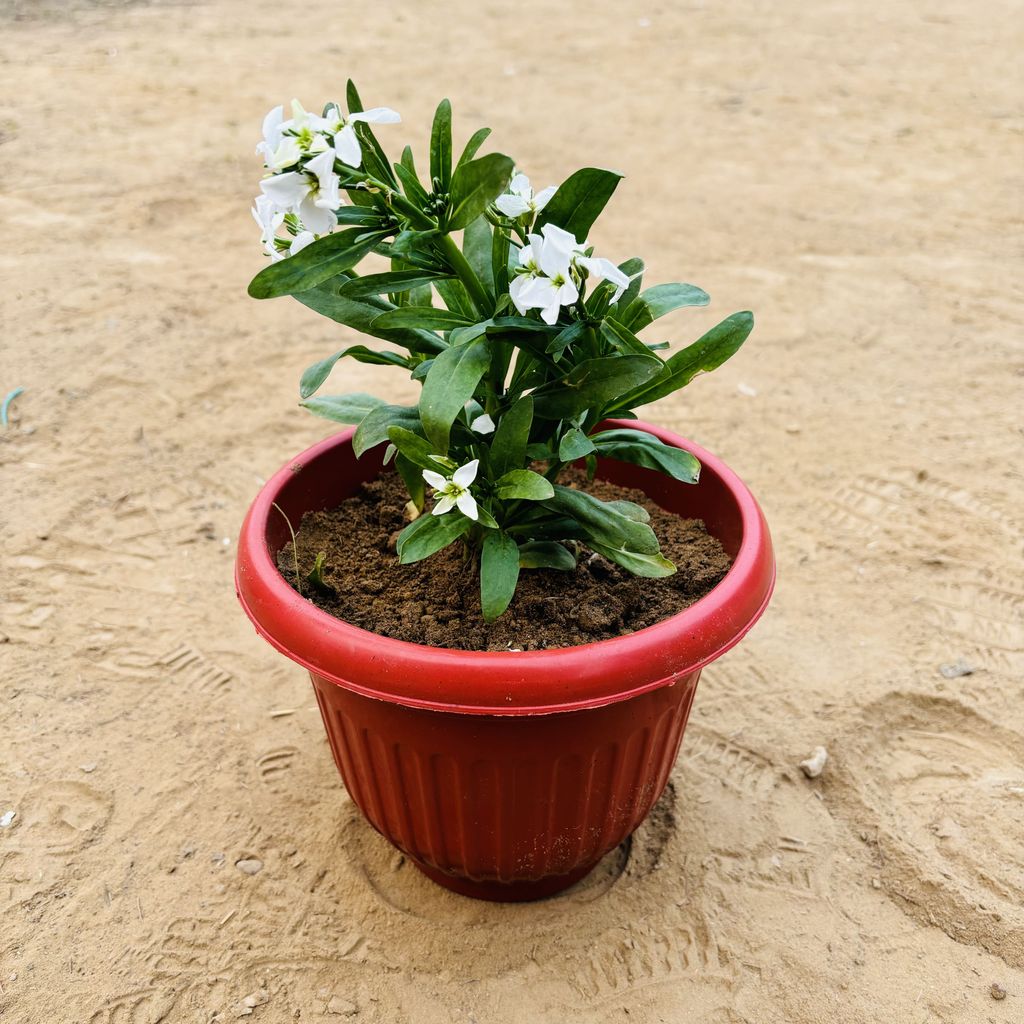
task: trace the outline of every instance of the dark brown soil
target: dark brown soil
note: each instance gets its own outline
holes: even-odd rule
[[[645,506],[665,555],[678,566],[675,575],[662,579],[641,579],[582,547],[576,571],[523,570],[511,608],[494,623],[485,623],[480,612],[478,584],[473,567],[464,564],[459,542],[420,563],[400,566],[394,549],[396,535],[407,523],[402,512],[408,498],[398,477],[388,473],[333,510],[306,514],[296,535],[303,594],[322,609],[354,625],[385,636],[431,646],[475,650],[528,650],[572,646],[628,634],[667,618],[703,597],[722,579],[732,563],[717,539],[708,534],[701,519],[683,520],[661,509],[641,493],[600,481],[587,483],[582,473],[564,478],[565,484],[582,487],[604,500],[626,499]],[[306,580],[320,551],[326,554],[323,577],[334,593],[316,593]],[[295,575],[291,543],[278,556],[279,569],[294,587]]]

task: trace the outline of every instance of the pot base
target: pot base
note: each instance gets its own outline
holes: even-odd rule
[[[468,878],[450,875],[415,859],[409,859],[430,880],[455,893],[472,898],[492,902],[529,902],[551,897],[573,886],[587,875],[597,864],[590,864],[563,875],[549,876],[537,880],[505,883],[485,880],[477,881]]]

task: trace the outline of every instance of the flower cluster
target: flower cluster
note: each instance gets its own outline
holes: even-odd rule
[[[410,146],[395,163],[387,157],[371,127],[400,121],[390,108],[365,109],[350,81],[345,113],[333,103],[318,117],[293,102],[290,119],[279,106],[266,116],[259,151],[267,167],[253,211],[271,261],[248,286],[257,299],[292,294],[305,306],[386,345],[349,344],[306,369],[299,384],[304,407],[334,422],[355,425],[351,444],[357,458],[374,451],[399,474],[409,492],[411,521],[397,538],[397,555],[404,564],[424,559],[456,542],[465,545],[467,571],[478,572],[482,615],[492,621],[509,607],[521,570],[574,570],[583,548],[642,577],[672,574],[644,509],[625,501],[605,502],[558,479],[568,465],[582,465],[592,477],[603,461],[618,460],[694,483],[701,467],[692,455],[633,425],[636,409],[671,394],[735,354],[753,327],[750,313],[735,313],[665,360],[657,353],[669,343],[642,341],[639,333],[672,311],[708,304],[706,292],[679,282],[643,287],[644,263],[637,256],[618,264],[595,254],[588,237],[622,176],[601,168],[582,168],[558,185],[536,190],[504,153],[477,154],[490,130],[474,132],[458,158],[453,147],[450,103],[440,102],[430,132],[429,166],[421,176]],[[317,394],[343,358],[400,368],[422,387],[416,404],[400,406],[363,393]],[[359,272],[362,260],[372,254],[388,268]]]
[[[579,243],[572,234],[553,224],[544,224],[540,235],[530,234],[528,243],[519,250],[517,275],[511,283],[509,294],[518,311],[523,314],[532,309],[541,309],[541,319],[550,326],[555,323],[562,307],[571,305],[579,299],[581,278],[588,275],[598,280],[609,280],[616,289],[611,302],[616,302],[629,283],[629,279],[617,266],[606,259],[587,256],[588,242]]]
[[[275,261],[298,252],[317,239],[332,232],[337,224],[336,212],[342,204],[337,163],[356,169],[362,164],[362,149],[353,125],[359,122],[388,124],[401,122],[396,111],[383,107],[344,115],[337,104],[329,104],[321,117],[306,111],[298,100],[292,99],[292,118],[285,120],[283,105],[273,108],[263,120],[263,140],[256,146],[256,152],[263,155],[267,174],[260,183],[261,195],[255,199],[252,214],[260,228],[265,252]],[[283,224],[291,238],[280,238],[278,232]]]

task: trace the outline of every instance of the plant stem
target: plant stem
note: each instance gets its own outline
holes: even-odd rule
[[[443,234],[439,240],[439,244],[453,269],[466,288],[470,297],[477,309],[479,315],[486,317],[492,309],[492,305],[483,286],[478,277],[459,247],[449,234]]]

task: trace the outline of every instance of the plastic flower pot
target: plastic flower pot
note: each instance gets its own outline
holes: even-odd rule
[[[703,463],[699,484],[685,484],[628,463],[600,461],[597,476],[642,491],[663,507],[684,517],[700,517],[734,559],[729,573],[708,595],[675,616],[632,634],[586,645],[535,652],[474,652],[435,648],[382,637],[326,614],[295,592],[278,571],[275,558],[290,536],[278,506],[296,526],[307,511],[332,508],[382,471],[383,445],[357,461],[348,430],[313,446],[274,475],[257,496],[245,519],[238,546],[235,586],[244,609],[263,638],[310,673],[334,758],[349,793],[370,823],[433,880],[456,892],[493,901],[523,901],[551,895],[574,884],[638,827],[662,793],[679,750],[701,669],[736,644],[765,610],[774,582],[774,561],[768,528],[754,497],[738,477],[713,455],[665,430],[634,421],[607,425],[638,427],[693,453]]]

